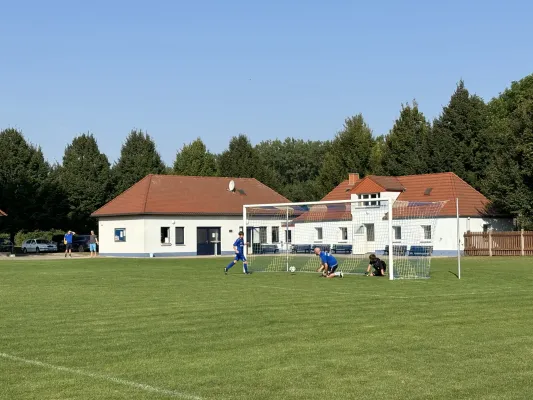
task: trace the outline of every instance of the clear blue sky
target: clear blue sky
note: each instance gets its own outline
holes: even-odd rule
[[[234,135],[245,132],[253,142],[290,136],[308,139],[330,140],[341,127],[345,118],[361,112],[376,135],[388,132],[399,113],[401,103],[416,99],[427,117],[435,118],[440,112],[462,77],[469,89],[487,100],[497,95],[513,82],[533,72],[532,25],[533,6],[531,1],[399,1],[389,0],[359,1],[278,1],[229,0],[165,1],[3,1],[0,10],[0,129],[14,127],[22,130],[28,140],[41,146],[49,161],[61,160],[66,145],[79,133],[92,132],[111,162],[117,158],[122,143],[132,128],[142,129],[152,135],[166,163],[172,163],[177,149],[199,136],[213,153],[222,151]]]

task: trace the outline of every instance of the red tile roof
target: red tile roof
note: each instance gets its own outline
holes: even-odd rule
[[[242,208],[244,204],[286,203],[290,201],[254,178],[199,177],[168,175],[149,175],[93,213],[93,217],[128,215],[159,214],[182,215],[242,215]],[[228,189],[229,180],[235,180],[235,189],[232,193]]]
[[[456,216],[455,198],[459,198],[459,212],[462,217],[478,217],[486,214],[486,206],[490,203],[487,198],[453,173],[442,173],[392,177],[380,176],[368,176],[360,180],[353,186],[348,185],[348,180],[344,181],[321,200],[335,200],[350,199],[352,194],[373,193],[385,191],[402,191],[396,200],[403,201],[416,201],[423,202],[448,201],[441,210],[438,216]],[[384,189],[378,191],[380,187]],[[425,194],[426,190],[430,194]]]
[[[7,216],[7,214],[1,210],[0,211],[0,216]]]

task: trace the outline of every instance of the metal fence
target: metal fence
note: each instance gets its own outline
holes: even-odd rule
[[[533,231],[522,231],[517,231],[499,232],[495,231],[481,232],[466,232],[464,235],[464,254],[468,256],[529,256],[533,255]]]

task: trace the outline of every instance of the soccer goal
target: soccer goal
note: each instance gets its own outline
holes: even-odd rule
[[[280,272],[294,270],[301,272],[315,272],[320,264],[314,253],[316,247],[331,253],[338,261],[338,271],[355,274],[365,274],[369,263],[369,255],[374,254],[387,263],[387,274],[390,279],[418,279],[429,278],[437,217],[446,202],[419,202],[372,198],[373,199],[328,201],[301,203],[259,204],[243,206],[243,223],[249,268],[256,272]]]

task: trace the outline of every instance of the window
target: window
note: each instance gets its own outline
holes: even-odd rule
[[[422,226],[424,233],[424,239],[427,240],[431,240],[432,238],[432,231],[431,226],[427,225],[423,226]]]
[[[346,227],[341,227],[340,230],[340,240],[348,240],[348,231]]]
[[[259,233],[260,243],[263,244],[267,243],[267,228],[265,227],[260,227],[259,229]]]
[[[397,240],[401,240],[402,238],[402,233],[401,226],[393,226],[394,235],[394,239]]]
[[[285,230],[285,242],[287,243],[291,243],[292,241],[292,231],[290,230]]]
[[[125,242],[126,240],[126,229],[124,228],[115,228],[114,236],[115,242]]]
[[[375,240],[375,233],[374,224],[365,224],[367,240],[367,242],[374,242]]]
[[[316,228],[317,238],[317,240],[322,240],[323,238],[323,232],[321,226],[320,228]]]
[[[170,228],[168,227],[161,227],[160,237],[161,241],[161,244],[170,244]]]
[[[184,243],[184,227],[176,227],[175,230],[175,244],[178,245],[183,245]]]
[[[279,243],[279,227],[272,227],[272,243]]]
[[[376,193],[372,194],[362,194],[358,195],[359,200],[364,199],[362,200],[369,199],[379,199],[380,197],[380,193]],[[366,206],[378,206],[379,204],[380,203],[376,201],[373,201],[369,202],[364,202],[363,205]]]

